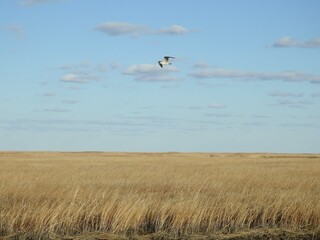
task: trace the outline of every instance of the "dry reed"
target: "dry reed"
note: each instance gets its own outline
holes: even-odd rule
[[[189,238],[201,239],[222,238],[226,236],[265,236],[266,233],[289,234],[320,238],[320,155],[236,154],[164,153],[96,153],[0,152],[0,237],[11,239],[58,239],[67,237],[81,239],[115,239],[142,236],[146,239]]]

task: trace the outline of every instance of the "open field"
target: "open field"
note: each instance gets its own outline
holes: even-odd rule
[[[188,239],[320,239],[320,155],[255,154],[189,153],[104,153],[94,152],[72,153],[28,152],[0,152],[0,239]]]

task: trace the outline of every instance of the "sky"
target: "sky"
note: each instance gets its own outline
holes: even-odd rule
[[[1,0],[0,7],[0,80],[0,151],[115,151],[138,152],[259,152],[290,153],[320,153],[320,0],[272,0],[266,1],[244,0],[240,1],[222,0],[154,1],[142,0]],[[165,56],[174,56],[170,64],[160,68],[158,62]]]

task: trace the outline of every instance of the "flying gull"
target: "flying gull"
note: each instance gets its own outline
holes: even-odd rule
[[[176,57],[167,56],[164,56],[164,59],[162,61],[158,61],[158,63],[162,69],[163,67],[163,65],[171,65],[171,63],[169,61],[170,58],[174,58],[173,59]]]

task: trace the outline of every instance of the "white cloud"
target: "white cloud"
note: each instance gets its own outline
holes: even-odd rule
[[[137,65],[132,65],[127,68],[123,72],[124,75],[128,75],[135,76],[135,80],[139,81],[154,82],[162,82],[175,81],[180,80],[180,78],[171,76],[169,76],[170,73],[174,73],[179,71],[176,67],[172,66],[167,66],[164,68],[160,68],[158,65],[154,64],[141,64]]]
[[[176,35],[180,35],[187,34],[189,31],[184,27],[180,25],[174,25],[164,28],[162,28],[156,31],[156,33],[161,34]]]
[[[291,37],[285,36],[287,37],[283,37],[276,41],[273,45],[275,47],[292,47],[296,46],[297,42],[296,40]]]
[[[90,75],[90,73],[84,72],[80,72],[76,74],[72,73],[70,73],[63,75],[60,79],[60,81],[65,82],[82,83],[86,83],[94,81],[98,81],[100,79],[99,77]]]
[[[298,100],[300,101],[294,100],[287,99],[283,100],[276,101],[278,102],[274,104],[269,104],[269,106],[273,107],[282,106],[286,106],[290,108],[304,108],[309,107],[307,106],[314,104],[310,101],[306,100]]]
[[[57,95],[55,93],[51,92],[47,92],[43,94],[42,95],[42,96],[47,97],[54,97]]]
[[[149,75],[139,75],[141,76],[137,76],[136,79],[137,81],[152,82],[169,82],[178,81],[182,79],[178,77],[167,76],[163,75],[153,75],[155,76]]]
[[[70,112],[70,110],[69,109],[59,108],[46,108],[48,109],[44,109],[43,111],[48,112],[52,112],[61,113]]]
[[[147,26],[143,25],[128,23],[124,22],[105,22],[96,27],[96,30],[98,30],[112,36],[125,35],[137,36],[148,32],[149,30],[149,28]]]
[[[24,35],[25,31],[23,27],[17,24],[10,24],[1,28],[5,30],[8,32],[13,35],[20,36]]]
[[[181,35],[185,34],[189,32],[188,29],[180,25],[173,25],[168,27],[157,29],[153,29],[150,27],[146,25],[136,24],[125,22],[121,22],[109,21],[111,22],[106,22],[102,23],[95,28],[95,29],[104,33],[108,35],[113,36],[127,35],[136,37],[145,34],[151,34],[172,35]]]
[[[50,3],[62,1],[60,0],[22,0],[19,2],[21,5],[28,6],[33,6],[46,3]]]
[[[205,61],[200,61],[196,62],[193,66],[195,68],[199,68],[203,69],[204,68],[208,68],[209,66],[209,64]]]
[[[203,68],[203,69],[196,71],[190,75],[196,78],[250,78],[254,77],[253,73],[235,70],[230,69],[214,68]]]
[[[238,117],[242,117],[242,115],[239,115],[227,113],[223,114],[224,113],[207,113],[204,115],[208,117],[223,118],[227,118]]]
[[[63,71],[63,75],[61,76],[59,80],[63,82],[83,83],[87,83],[104,79],[105,76],[111,67],[110,68],[108,64],[95,64],[88,62],[82,62],[78,64],[66,64],[60,67],[54,69],[59,69],[57,70]]]
[[[270,96],[277,97],[303,97],[303,94],[301,93],[294,93],[288,92],[278,91],[274,91],[270,93]]]
[[[316,39],[312,39],[304,43],[305,48],[306,47],[315,48],[320,48],[320,38],[314,38]]]
[[[127,68],[123,73],[126,75],[134,75],[143,74],[147,74],[151,73],[152,74],[157,73],[161,71],[161,68],[158,66],[154,64],[140,64],[138,65],[132,65]]]
[[[79,78],[76,74],[67,74],[63,75],[60,79],[61,81],[66,82],[81,82]]]
[[[209,105],[208,108],[215,109],[222,109],[226,107],[226,106],[220,103],[213,103]]]
[[[96,70],[99,72],[103,73],[107,72],[109,68],[108,65],[104,64],[99,64],[98,66],[97,64]]]
[[[195,78],[201,79],[210,78],[224,78],[244,80],[280,80],[285,81],[296,82],[307,81],[313,83],[320,83],[320,75],[315,75],[301,72],[293,71],[287,71],[275,73],[263,72],[256,72],[236,70],[231,69],[219,68],[209,67],[205,67],[194,71],[189,75]]]
[[[295,39],[291,37],[287,36],[285,37],[283,37],[278,40],[272,45],[273,47],[286,48],[292,47],[299,48],[320,48],[320,38],[317,38],[311,39],[307,41],[302,42]]]
[[[82,62],[78,64],[66,64],[60,67],[59,68],[59,69],[64,70],[69,70],[82,69],[86,69],[90,68],[92,64],[89,62]]]
[[[79,102],[78,100],[74,100],[70,99],[72,100],[63,100],[62,103],[67,104],[75,104]]]

